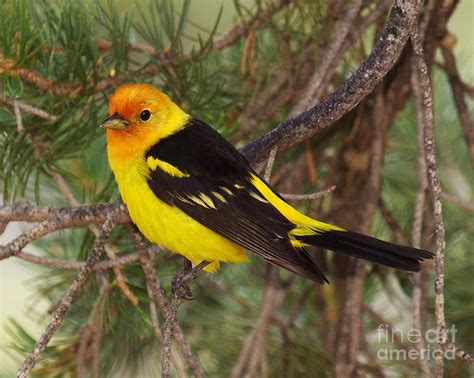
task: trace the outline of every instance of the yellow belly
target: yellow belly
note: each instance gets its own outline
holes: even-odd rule
[[[184,256],[195,264],[205,261],[212,261],[213,263],[207,266],[205,270],[214,271],[219,267],[219,261],[237,263],[247,261],[245,249],[217,234],[193,219],[177,208],[170,206],[157,198],[148,186],[145,175],[146,169],[145,163],[142,158],[138,163],[132,163],[114,170],[121,195],[128,209],[133,221],[144,235],[152,242]]]

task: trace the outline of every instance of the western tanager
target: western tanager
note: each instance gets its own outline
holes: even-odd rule
[[[116,89],[110,99],[109,116],[100,125],[106,129],[107,151],[110,166],[115,176],[123,200],[127,206],[132,220],[150,241],[184,256],[196,265],[204,261],[211,262],[204,270],[215,271],[221,261],[236,263],[247,261],[246,251],[250,251],[264,260],[320,283],[328,282],[305,248],[315,246],[407,271],[420,271],[420,261],[432,257],[432,252],[386,242],[312,219],[293,208],[254,171],[245,157],[218,133],[205,123],[188,115],[156,87],[146,84],[125,84]]]

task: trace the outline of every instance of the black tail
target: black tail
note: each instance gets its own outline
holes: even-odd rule
[[[428,251],[406,246],[399,245],[354,232],[348,231],[329,231],[320,234],[298,237],[298,240],[311,245],[373,262],[406,271],[416,272],[420,271],[420,262],[424,260],[433,258],[434,254]]]

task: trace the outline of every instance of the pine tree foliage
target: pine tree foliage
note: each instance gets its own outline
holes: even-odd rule
[[[348,2],[303,1],[224,1],[213,17],[197,17],[199,2],[166,0],[138,1],[129,7],[112,1],[40,1],[4,0],[0,2],[0,182],[4,205],[24,198],[37,205],[71,205],[57,184],[58,174],[81,205],[118,201],[119,194],[107,163],[103,131],[97,127],[107,113],[108,96],[122,82],[149,82],[159,86],[189,113],[209,123],[239,147],[272,129],[287,117],[302,94],[314,70],[332,40]],[[114,269],[100,270],[90,275],[59,329],[30,376],[41,377],[75,377],[82,363],[91,377],[94,354],[93,339],[84,341],[91,323],[100,324],[99,376],[123,376],[139,372],[150,377],[159,375],[161,345],[153,330],[145,277],[139,261],[121,266],[128,287],[139,302],[134,305],[121,289]],[[474,344],[474,296],[470,278],[474,273],[471,247],[474,242],[474,227],[472,222],[473,170],[446,72],[441,64],[433,68],[437,152],[443,191],[471,204],[470,210],[446,201],[444,208],[446,235],[446,318],[459,329],[456,342],[472,353]],[[218,274],[201,274],[192,284],[195,300],[182,303],[177,318],[196,356],[208,376],[229,376],[260,314],[261,297],[266,266],[253,257],[250,264],[224,266]],[[321,257],[333,285],[321,287],[279,271],[283,303],[274,311],[266,337],[261,376],[331,376],[341,300],[332,255]],[[375,98],[373,94],[329,128],[290,149],[278,153],[272,181],[284,193],[308,193],[336,185],[336,193],[316,200],[298,201],[297,206],[306,213],[326,219],[337,218],[338,206],[349,206],[338,193],[345,181],[341,161],[351,157],[370,160],[370,156],[346,155],[352,139],[368,137]],[[385,98],[397,110],[386,136],[381,197],[397,222],[403,237],[410,243],[417,184],[416,116],[413,101]],[[387,322],[408,328],[413,315],[409,303],[413,288],[409,276],[372,265],[365,286],[363,302],[380,313]],[[388,13],[388,5],[373,24],[350,37],[322,98],[345,81],[368,55]],[[61,230],[35,242],[45,257],[84,262],[94,243],[94,234],[86,228]],[[77,270],[37,265],[27,265],[37,272],[30,287],[35,297],[50,303],[52,310],[77,275]],[[7,327],[11,346],[5,351],[20,363],[36,344],[34,333],[12,318]],[[365,313],[360,323],[368,346],[361,354],[360,372],[378,371],[366,357],[375,356],[381,345],[375,341],[378,324]],[[169,294],[172,276],[181,268],[181,258],[160,250],[153,259],[157,274]],[[117,226],[109,240],[121,257],[136,249],[126,226]],[[396,240],[396,234],[380,210],[376,211],[371,234],[387,240]],[[379,367],[409,376],[418,373],[419,365],[377,360]],[[427,201],[423,229],[423,246],[433,248],[431,204]],[[429,328],[433,328],[432,267],[427,267],[429,294],[425,316]],[[356,27],[385,2],[365,1],[357,18]],[[241,35],[222,40],[226,30],[242,22],[249,26]],[[456,361],[448,361],[445,371],[467,376],[467,369]],[[20,107],[21,125],[14,104],[15,100],[46,112],[42,116]],[[263,10],[276,3],[280,6],[264,20],[259,18]],[[402,81],[394,70],[384,83]],[[460,71],[465,83],[472,82],[472,73]],[[37,317],[42,328],[48,322],[48,313]],[[467,100],[472,119],[473,100]],[[78,358],[82,341],[85,352]],[[14,372],[0,369],[8,377]],[[25,311],[34,311],[35,302]],[[390,303],[390,312],[383,311]]]

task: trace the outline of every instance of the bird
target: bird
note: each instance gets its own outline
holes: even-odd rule
[[[208,124],[189,115],[157,87],[146,83],[126,83],[116,88],[109,100],[109,116],[99,125],[105,128],[108,160],[122,198],[128,209],[132,221],[149,241],[183,256],[195,265],[208,263],[203,270],[214,273],[221,263],[240,263],[248,261],[249,252],[270,263],[321,284],[329,282],[315,261],[308,247],[313,246],[405,271],[416,272],[420,270],[420,262],[433,257],[430,251],[395,244],[313,219],[300,212],[283,199],[251,166],[248,160],[230,143]]]

